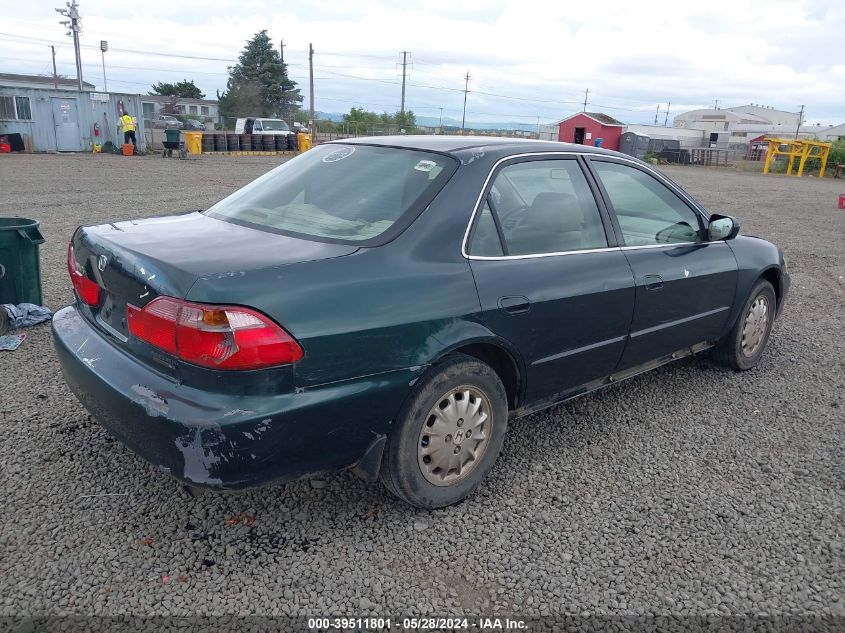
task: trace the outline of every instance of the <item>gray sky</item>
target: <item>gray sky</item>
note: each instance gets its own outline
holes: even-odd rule
[[[307,97],[307,52],[309,41],[315,46],[316,110],[346,112],[352,105],[391,113],[400,107],[400,50],[410,50],[411,67],[405,106],[420,115],[461,118],[465,72],[471,76],[466,118],[472,121],[552,122],[581,109],[585,89],[590,88],[588,110],[603,111],[626,122],[653,123],[656,106],[661,103],[660,124],[669,101],[672,113],[703,107],[759,103],[794,112],[805,103],[807,123],[845,123],[845,57],[836,54],[845,36],[845,13],[839,0],[708,0],[704,2],[605,0],[601,2],[445,0],[357,0],[353,4],[320,0],[277,2],[261,0],[144,0],[140,2],[81,0],[83,78],[103,88],[99,40],[108,39],[111,49],[105,56],[110,90],[147,93],[152,82],[193,79],[210,98],[225,87],[228,70],[249,37],[264,28],[275,42],[284,39],[289,72]],[[74,77],[73,47],[52,7],[64,4],[45,0],[24,4],[0,0],[5,17],[0,26],[0,72],[50,73],[50,43],[57,44],[59,73]],[[185,55],[209,59],[189,59],[170,55]]]

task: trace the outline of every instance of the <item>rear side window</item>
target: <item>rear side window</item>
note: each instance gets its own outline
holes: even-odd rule
[[[626,246],[640,246],[692,242],[698,241],[701,236],[698,215],[666,186],[650,175],[636,168],[622,164],[593,160],[592,164],[606,191],[620,226]]]
[[[213,217],[298,235],[355,242],[362,242],[376,238],[390,229],[406,214],[428,203],[442,186],[454,170],[455,160],[438,154],[404,149],[355,145],[325,144],[312,149],[284,164],[213,206],[206,212]]]
[[[470,251],[470,254],[477,256],[490,257],[498,257],[504,254],[499,236],[489,205],[486,201],[483,206],[474,230]]]
[[[491,211],[496,214],[504,240],[505,255],[531,255],[573,251],[607,247],[607,242],[601,217],[591,190],[577,161],[572,159],[555,159],[523,162],[510,165],[501,170],[494,181],[487,199]],[[485,216],[483,208],[470,254],[483,255],[475,250],[480,247],[477,234],[490,235],[490,228],[484,228]],[[494,244],[491,236],[483,243]],[[492,225],[495,236],[495,226],[491,220],[486,226]]]

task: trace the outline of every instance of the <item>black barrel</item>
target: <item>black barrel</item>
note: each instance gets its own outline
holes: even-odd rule
[[[228,151],[239,151],[240,147],[238,135],[236,134],[226,134],[226,140]]]
[[[262,137],[262,151],[271,151],[269,152],[275,151],[275,141],[273,135],[266,135]]]
[[[214,134],[214,147],[216,152],[226,151],[227,147],[226,146],[226,134]]]
[[[287,148],[287,144],[286,140],[288,135],[284,135],[280,134],[275,136],[275,151],[285,151]]]
[[[212,134],[207,133],[203,133],[202,136],[201,145],[203,153],[209,153],[214,151],[214,139]]]
[[[240,143],[240,147],[242,151],[251,151],[252,135],[250,134],[241,134],[239,139]]]
[[[290,151],[296,151],[298,148],[298,138],[296,134],[289,134],[286,139],[287,145],[287,149]]]
[[[252,137],[251,149],[254,151],[261,151],[262,147],[262,135],[256,135],[255,133]]]

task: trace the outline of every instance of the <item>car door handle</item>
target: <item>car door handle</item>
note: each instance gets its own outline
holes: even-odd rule
[[[643,277],[643,284],[646,290],[650,291],[654,291],[662,289],[664,285],[663,279],[658,275],[647,275]]]
[[[531,306],[530,300],[526,297],[522,296],[506,296],[499,299],[498,304],[500,308],[510,314],[518,314],[528,312]]]

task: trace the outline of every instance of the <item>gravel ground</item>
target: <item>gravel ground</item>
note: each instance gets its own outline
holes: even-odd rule
[[[843,326],[845,212],[835,209],[844,181],[799,179],[696,168],[673,168],[666,171],[712,210],[740,216],[744,231],[770,238],[785,249],[793,278],[792,295],[759,367],[740,376],[700,358],[689,359],[511,424],[500,460],[478,494],[460,505],[428,513],[408,508],[377,485],[367,485],[348,474],[247,492],[188,497],[177,484],[111,439],[73,398],[61,377],[46,324],[32,329],[18,352],[0,352],[0,494],[5,512],[0,527],[0,615],[51,614],[343,614],[347,615],[564,614],[844,614],[843,425],[845,361]],[[0,157],[0,214],[39,218],[47,243],[41,248],[45,302],[54,310],[72,300],[65,264],[67,240],[76,225],[202,208],[281,162],[264,157],[210,158],[189,161],[80,155]]]

